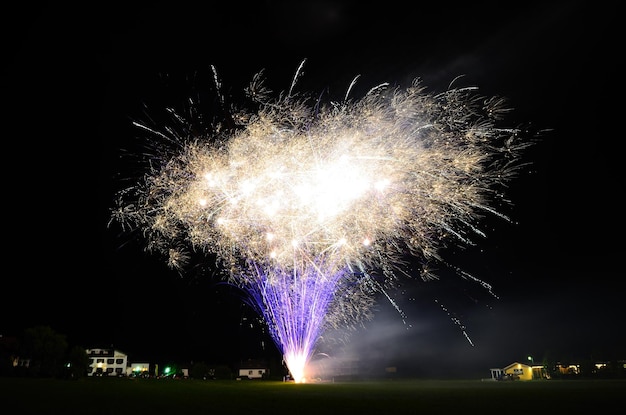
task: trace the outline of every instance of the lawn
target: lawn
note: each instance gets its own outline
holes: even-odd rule
[[[28,414],[120,414],[205,414],[284,414],[303,415],[362,414],[546,414],[611,413],[626,406],[626,380],[559,380],[500,382],[473,380],[464,381],[444,380],[397,380],[299,384],[270,381],[222,381],[88,378],[76,381],[48,379],[0,378],[0,412],[13,415]]]

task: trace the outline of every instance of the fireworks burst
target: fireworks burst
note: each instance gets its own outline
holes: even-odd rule
[[[228,118],[236,128],[224,128],[225,122],[213,123],[208,134],[196,134],[188,124],[181,135],[171,128],[160,130],[144,123],[136,124],[175,147],[151,156],[149,171],[139,183],[120,192],[112,217],[126,229],[138,229],[146,239],[148,250],[165,254],[171,267],[183,269],[192,251],[217,257],[228,281],[248,294],[247,301],[261,314],[295,381],[303,381],[316,343],[325,328],[349,326],[370,317],[375,295],[401,272],[407,254],[424,263],[423,279],[429,277],[427,264],[440,260],[438,251],[450,241],[472,245],[474,236],[484,236],[478,223],[485,214],[501,216],[493,204],[505,199],[501,191],[515,173],[522,150],[527,146],[517,130],[497,127],[507,110],[502,99],[481,97],[475,87],[451,88],[440,94],[429,94],[418,79],[405,89],[391,88],[387,83],[373,88],[360,99],[350,99],[350,87],[343,101],[326,103],[293,93],[301,65],[288,92],[273,100],[260,72],[245,91],[255,104],[255,111],[229,109]],[[188,122],[173,111],[182,126]],[[217,87],[220,83],[214,71]]]

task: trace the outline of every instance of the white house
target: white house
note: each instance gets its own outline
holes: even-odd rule
[[[120,351],[113,349],[97,349],[86,349],[89,360],[88,376],[122,376],[127,375],[128,361],[128,356]]]

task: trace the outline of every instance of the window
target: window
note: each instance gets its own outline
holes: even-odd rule
[[[120,358],[117,358],[115,362],[117,364],[123,364],[124,360],[125,359]]]
[[[112,358],[108,358],[107,360],[107,364],[112,364],[114,363],[114,359]]]
[[[100,358],[95,361],[98,363],[104,363],[104,359],[100,359]]]

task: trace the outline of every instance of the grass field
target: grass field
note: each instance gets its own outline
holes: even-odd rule
[[[88,378],[76,381],[48,379],[0,378],[0,413],[9,415],[32,414],[153,414],[291,414],[295,415],[316,414],[322,415],[341,414],[502,414],[598,414],[619,413],[626,408],[626,380],[566,380],[499,382],[486,381],[422,380],[366,381],[333,383],[298,384],[273,381],[221,381]]]

